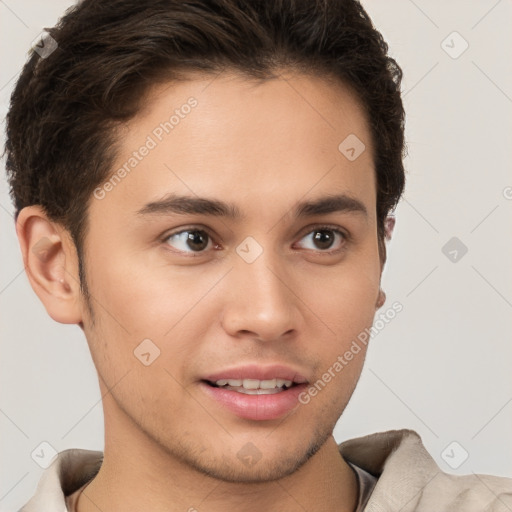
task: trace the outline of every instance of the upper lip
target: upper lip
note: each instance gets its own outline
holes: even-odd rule
[[[300,372],[288,366],[276,364],[265,366],[253,364],[228,368],[206,376],[202,379],[213,383],[219,380],[224,379],[241,380],[245,379],[266,380],[270,380],[276,378],[291,381],[298,384],[308,382],[305,376]]]

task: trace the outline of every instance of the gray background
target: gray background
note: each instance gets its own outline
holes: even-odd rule
[[[362,1],[403,69],[409,155],[406,160],[408,179],[406,194],[397,211],[397,224],[383,281],[389,299],[383,311],[395,301],[402,302],[404,310],[373,338],[359,385],[334,434],[338,441],[377,431],[404,427],[415,429],[442,469],[455,474],[488,473],[512,477],[512,342],[512,178],[511,167],[512,129],[512,2],[508,0],[455,1],[369,0]],[[3,173],[0,183],[1,262],[0,271],[1,344],[0,375],[0,511],[16,510],[29,499],[43,470],[30,458],[33,450],[45,440],[59,451],[70,447],[103,449],[102,409],[96,375],[83,334],[77,326],[59,325],[50,319],[30,287],[23,271],[6,183]],[[71,2],[53,0],[44,2],[0,0],[1,44],[0,110],[4,119],[10,93],[30,45],[44,27],[52,26]],[[450,238],[457,237],[469,250],[454,262],[441,251]],[[458,58],[465,41],[470,45]]]

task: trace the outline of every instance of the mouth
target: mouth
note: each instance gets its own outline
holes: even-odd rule
[[[220,407],[221,411],[233,414],[240,418],[252,420],[274,420],[288,414],[299,405],[299,395],[307,388],[308,380],[298,372],[287,366],[279,365],[264,367],[256,365],[248,365],[241,367],[228,369],[202,378],[200,382],[200,387],[205,395],[210,399],[215,407]]]
[[[265,395],[281,393],[299,384],[290,380],[276,378],[263,380],[255,379],[220,379],[214,382],[215,381],[202,380],[207,384],[212,387],[236,392],[249,395]]]

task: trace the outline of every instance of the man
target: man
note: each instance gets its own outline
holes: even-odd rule
[[[404,114],[400,95],[401,71],[361,6],[355,1],[207,2],[83,1],[67,13],[27,64],[14,91],[7,121],[7,167],[16,208],[16,227],[29,281],[49,314],[56,322],[78,324],[84,331],[99,378],[105,418],[105,453],[77,450],[63,451],[45,472],[36,493],[22,511],[242,510],[246,511],[501,510],[512,506],[512,479],[483,475],[457,477],[441,472],[413,430],[389,431],[336,444],[332,433],[358,382],[367,348],[365,334],[386,297],[379,285],[394,221],[390,215],[404,190],[403,143]]]

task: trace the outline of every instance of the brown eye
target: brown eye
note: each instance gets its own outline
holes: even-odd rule
[[[198,230],[188,229],[169,235],[164,241],[181,252],[203,252],[208,246],[210,239],[209,235],[203,230]]]
[[[326,227],[318,227],[308,233],[302,240],[310,240],[309,246],[304,247],[307,249],[325,251],[332,249],[336,244],[336,240],[338,239],[337,245],[340,247],[334,247],[335,250],[341,248],[345,242],[347,237],[344,233],[337,229]]]
[[[330,249],[333,244],[335,240],[335,236],[334,236],[332,231],[326,230],[318,230],[314,232],[313,239],[314,243],[318,248],[323,249]]]

